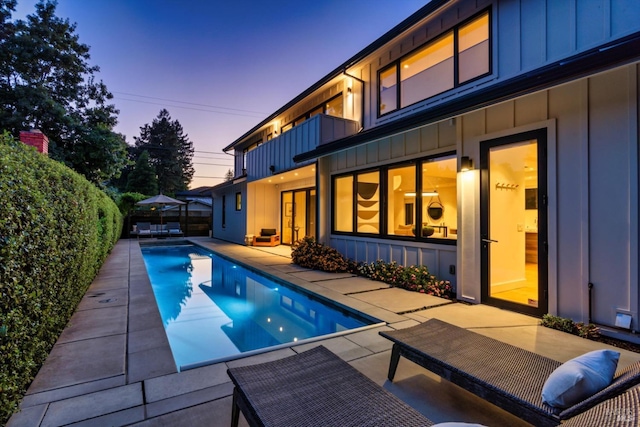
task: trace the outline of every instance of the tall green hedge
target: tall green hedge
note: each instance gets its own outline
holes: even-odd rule
[[[122,217],[115,203],[104,193],[76,172],[15,140],[5,133],[0,135],[0,412],[0,426],[15,411],[20,400],[108,254],[121,235]]]

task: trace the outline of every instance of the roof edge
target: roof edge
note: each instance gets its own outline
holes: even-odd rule
[[[408,116],[320,146],[313,150],[293,156],[294,162],[302,162],[356,146],[374,139],[379,139],[417,127],[427,125],[481,108],[561,84],[573,79],[587,76],[640,59],[640,31],[564,59],[512,78],[498,84],[489,86],[461,97],[435,106]]]
[[[223,149],[224,152],[231,150],[235,145],[252,134],[284,112],[314,92],[332,79],[342,74],[345,70],[372,53],[417,23],[453,0],[431,0],[431,1],[376,40],[311,86],[255,126]]]

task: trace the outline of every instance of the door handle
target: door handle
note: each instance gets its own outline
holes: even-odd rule
[[[482,241],[486,243],[498,243],[498,241],[496,240],[483,238]]]

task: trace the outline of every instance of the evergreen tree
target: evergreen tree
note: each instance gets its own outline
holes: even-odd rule
[[[49,139],[50,156],[65,163],[98,184],[118,176],[126,161],[126,144],[123,136],[113,132],[118,112],[113,105],[107,103],[113,97],[102,82],[95,82],[94,75],[100,68],[89,65],[89,46],[79,42],[79,36],[75,33],[76,25],[55,15],[56,3],[50,0],[41,0],[36,6],[36,11],[25,20],[9,21],[16,2],[12,0],[0,0],[0,107],[0,129],[6,129],[17,137],[20,131],[34,128],[42,131]]]
[[[138,159],[133,169],[129,174],[126,187],[127,192],[139,193],[151,196],[158,194],[158,185],[155,170],[150,163],[150,159],[148,151],[144,150]]]
[[[225,181],[229,181],[233,180],[234,176],[233,170],[231,169],[230,169],[225,173],[224,180]]]
[[[193,144],[184,133],[183,128],[177,120],[172,121],[168,111],[164,108],[149,126],[148,124],[140,128],[140,136],[134,138],[137,152],[141,153],[145,150],[149,152],[151,166],[153,164],[158,181],[158,187],[161,192],[167,195],[174,195],[179,191],[187,190],[194,173],[192,161],[194,151]]]

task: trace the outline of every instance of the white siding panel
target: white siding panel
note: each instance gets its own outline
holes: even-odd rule
[[[514,112],[515,126],[521,126],[530,123],[538,122],[546,120],[548,117],[548,113],[547,96],[548,92],[544,91],[514,100]]]
[[[343,129],[339,132],[350,132],[355,133],[357,123],[351,121],[324,115],[317,115],[279,136],[261,145],[247,153],[247,171],[249,182],[272,175],[269,166],[274,165],[276,172],[292,169],[301,165],[293,162],[293,157],[298,154],[310,151],[316,148],[320,140],[331,141],[335,134],[333,122],[339,122],[338,127]],[[324,135],[320,130],[328,129],[329,135]],[[328,124],[323,127],[320,123]]]
[[[379,245],[375,242],[367,242],[366,245],[366,251],[365,255],[367,260],[372,260],[374,261],[380,259],[379,252]],[[373,261],[368,261],[371,262]]]
[[[487,108],[486,113],[486,133],[493,133],[505,129],[514,127],[514,101],[509,101]]]
[[[418,265],[420,264],[419,257],[419,249],[418,247],[408,246],[409,247],[405,247],[405,257],[402,263],[403,264],[407,266],[411,266]]]
[[[379,161],[383,161],[391,159],[391,139],[389,138],[385,138],[377,142],[378,148],[378,159]]]
[[[432,248],[421,248],[421,265],[427,266],[430,273],[440,278],[440,273],[438,270],[438,265],[437,260],[439,251],[435,250]]]
[[[360,240],[355,242],[355,250],[354,257],[358,259],[366,258],[367,252],[367,242],[365,241]]]
[[[594,285],[594,304],[597,320],[610,325],[613,321],[612,309],[616,307],[629,307],[629,273],[633,267],[637,269],[637,259],[630,260],[630,247],[628,243],[630,238],[629,223],[638,219],[629,217],[630,201],[638,198],[636,193],[631,200],[629,159],[631,144],[637,144],[637,135],[631,135],[629,131],[635,127],[630,123],[629,96],[637,90],[628,77],[627,69],[623,68],[610,73],[593,77],[589,85],[589,122],[590,144],[589,148],[590,222],[589,232],[590,240],[590,279]]]
[[[456,129],[455,120],[446,120],[437,124],[438,128],[438,147],[442,148],[455,147],[457,142],[456,137]]]
[[[576,13],[578,26],[577,39],[577,45],[579,51],[593,46],[597,43],[604,41],[608,34],[609,26],[609,0],[592,0],[588,1],[577,1]]]
[[[583,272],[583,268],[588,268],[588,248],[584,239],[582,226],[589,220],[586,211],[588,207],[587,183],[582,171],[587,167],[588,161],[585,154],[588,150],[587,121],[587,82],[577,82],[549,90],[549,116],[557,118],[557,138],[559,142],[557,150],[558,166],[557,192],[559,204],[557,208],[558,228],[558,279],[558,308],[560,312],[575,319],[584,319],[588,318],[587,305],[587,297],[585,285],[588,281],[588,272]]]
[[[547,1],[547,29],[548,33],[546,39],[547,59],[553,61],[571,54],[576,48],[576,18],[574,8],[574,2],[566,1],[552,1]]]
[[[404,257],[405,247],[400,245],[395,244],[391,244],[389,245],[390,249],[390,255],[391,253],[390,259],[387,260],[387,262],[395,261],[399,264],[403,265]]]
[[[391,251],[391,247],[388,245],[379,245],[378,254],[378,258],[381,259],[385,260],[390,259]]]
[[[405,152],[404,141],[404,133],[399,135],[395,135],[391,137],[391,152],[392,158],[398,158],[404,156]]]
[[[355,165],[358,166],[363,166],[367,164],[367,146],[365,145],[361,145],[357,147],[356,148]]]
[[[429,272],[436,271],[439,273],[435,276],[440,280],[448,280],[452,283],[456,282],[455,274],[450,274],[449,271],[450,266],[456,266],[456,251],[443,251],[445,250],[437,252],[439,256],[438,269],[430,268]]]
[[[507,78],[517,74],[521,70],[520,36],[521,32],[520,23],[520,3],[517,1],[499,3],[498,9],[497,26],[497,39],[496,44],[497,48],[496,55],[497,55],[498,67],[497,73],[500,78]]]
[[[421,137],[421,150],[424,152],[428,152],[434,150],[439,146],[438,141],[438,124],[433,124],[420,129]]]
[[[545,62],[546,58],[546,54],[545,50],[546,44],[546,24],[545,20],[546,16],[546,6],[544,1],[523,1],[521,8],[521,36],[522,68],[526,70],[533,68]]]
[[[370,164],[378,162],[380,160],[379,155],[379,142],[375,142],[373,143],[365,146],[366,150],[366,163]]]
[[[410,131],[405,134],[405,147],[407,155],[414,155],[419,153],[421,148],[420,137],[421,137],[420,133],[420,129],[415,129]]]
[[[622,36],[637,30],[639,16],[640,16],[638,0],[611,0],[611,36]]]

